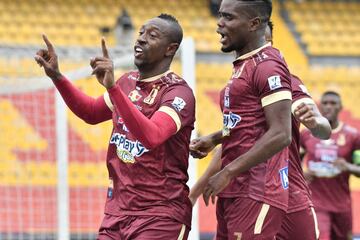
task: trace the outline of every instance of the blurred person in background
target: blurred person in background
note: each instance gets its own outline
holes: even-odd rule
[[[121,13],[117,18],[116,24],[114,28],[115,37],[116,37],[117,44],[123,46],[128,47],[132,44],[133,40],[134,28],[131,18],[126,9],[122,9]]]
[[[352,231],[352,218],[351,197],[349,185],[349,178],[351,174],[360,177],[360,150],[360,136],[359,131],[347,124],[340,121],[338,116],[342,108],[342,103],[340,95],[336,92],[332,91],[328,91],[322,94],[320,105],[320,112],[329,120],[332,130],[331,138],[327,140],[321,140],[313,137],[309,131],[305,129],[301,134],[301,145],[305,155],[307,170],[305,174],[308,181],[319,224],[320,236],[320,240],[340,240],[351,239]]]

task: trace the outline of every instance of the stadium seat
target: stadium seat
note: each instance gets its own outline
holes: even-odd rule
[[[304,1],[300,3],[297,3],[293,1],[285,1],[285,8],[289,13],[290,18],[295,25],[295,29],[299,32],[302,40],[305,44],[310,55],[327,56],[360,56],[357,48],[359,45],[357,41],[356,34],[360,32],[359,15],[356,9],[360,9],[360,3],[358,2],[326,1]],[[331,44],[326,44],[326,42],[331,42]]]

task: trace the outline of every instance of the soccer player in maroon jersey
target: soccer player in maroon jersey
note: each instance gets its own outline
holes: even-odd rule
[[[320,110],[325,117],[329,120],[332,129],[332,133],[329,140],[320,140],[314,137],[305,129],[301,134],[301,145],[306,153],[308,171],[306,174],[308,179],[311,179],[309,185],[312,195],[312,197],[319,222],[320,236],[320,240],[326,240],[335,239],[339,240],[351,238],[352,230],[352,218],[351,199],[349,185],[349,175],[353,174],[360,178],[360,166],[353,163],[353,153],[360,148],[360,136],[358,131],[349,125],[339,121],[338,115],[342,108],[341,98],[339,94],[329,90],[322,95],[320,105]]]
[[[188,198],[189,190],[186,184],[188,177],[187,172],[190,136],[195,120],[195,99],[191,89],[182,78],[169,70],[170,65],[182,39],[182,28],[172,15],[162,14],[146,22],[141,28],[134,48],[135,54],[135,64],[138,70],[126,73],[115,82],[113,65],[103,38],[102,43],[103,56],[92,59],[90,63],[99,83],[105,87],[107,91],[104,95],[96,99],[87,96],[75,87],[60,73],[56,53],[48,39],[43,36],[48,49],[43,49],[37,52],[35,59],[44,69],[46,73],[52,80],[71,110],[79,117],[89,123],[94,124],[113,119],[113,128],[109,143],[107,162],[110,183],[105,208],[105,215],[99,231],[98,239],[187,239],[191,224],[191,203]]]
[[[223,0],[220,7],[217,32],[221,35],[221,51],[226,52],[236,52],[236,59],[233,63],[233,73],[227,85],[221,92],[220,97],[223,114],[223,130],[207,136],[208,141],[193,143],[192,148],[201,151],[205,151],[217,144],[222,143],[222,170],[210,178],[204,192],[205,202],[218,195],[217,208],[217,216],[218,224],[217,239],[273,239],[280,228],[280,224],[287,209],[289,181],[287,176],[288,170],[288,151],[286,147],[291,143],[291,79],[287,66],[277,50],[265,41],[265,29],[270,18],[272,9],[272,1],[262,0],[251,1],[231,0]]]
[[[301,80],[293,74],[291,83],[292,89],[292,111],[293,115],[292,120],[292,142],[289,148],[290,153],[289,172],[289,200],[287,213],[280,231],[277,235],[277,239],[311,240],[317,238],[316,229],[316,219],[313,211],[309,191],[303,173],[301,166],[301,159],[299,153],[299,143],[300,139],[299,126],[300,121],[311,131],[313,135],[324,139],[328,139],[331,133],[331,129],[328,122],[319,112],[315,103],[311,98]],[[214,155],[207,169],[191,190],[189,197],[194,204],[196,199],[202,194],[209,178],[221,169],[221,150],[217,150]],[[272,43],[272,38],[273,24],[269,20],[265,35],[266,41]],[[192,151],[192,154],[201,158],[206,156],[208,152]]]

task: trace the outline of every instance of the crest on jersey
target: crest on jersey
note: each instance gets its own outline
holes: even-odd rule
[[[179,112],[186,106],[186,102],[181,98],[179,97],[175,97],[172,103],[172,105],[175,109],[175,110]]]
[[[346,143],[346,139],[344,134],[340,134],[337,140],[337,145],[342,146],[344,146]]]
[[[132,91],[131,91],[128,96],[129,98],[132,102],[136,102],[142,97],[136,89]]]
[[[282,185],[282,186],[284,189],[288,189],[289,185],[288,172],[288,167],[285,167],[281,169],[280,168],[279,173],[280,177]]]
[[[158,86],[156,87],[154,87],[151,91],[149,95],[145,98],[143,102],[149,105],[153,104],[156,97],[158,93],[160,87]]]
[[[270,90],[274,90],[279,88],[282,87],[281,80],[279,75],[274,75],[276,76],[272,76],[268,78],[268,82]]]

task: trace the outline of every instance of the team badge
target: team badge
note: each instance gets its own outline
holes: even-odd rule
[[[154,87],[151,91],[149,95],[144,99],[144,103],[148,104],[149,105],[153,104],[156,97],[158,93],[160,87],[158,86],[156,87]]]
[[[130,92],[128,96],[129,98],[132,102],[136,102],[142,97],[137,90],[134,90]]]
[[[337,140],[337,145],[342,146],[344,146],[346,143],[346,139],[344,134],[340,134]]]

